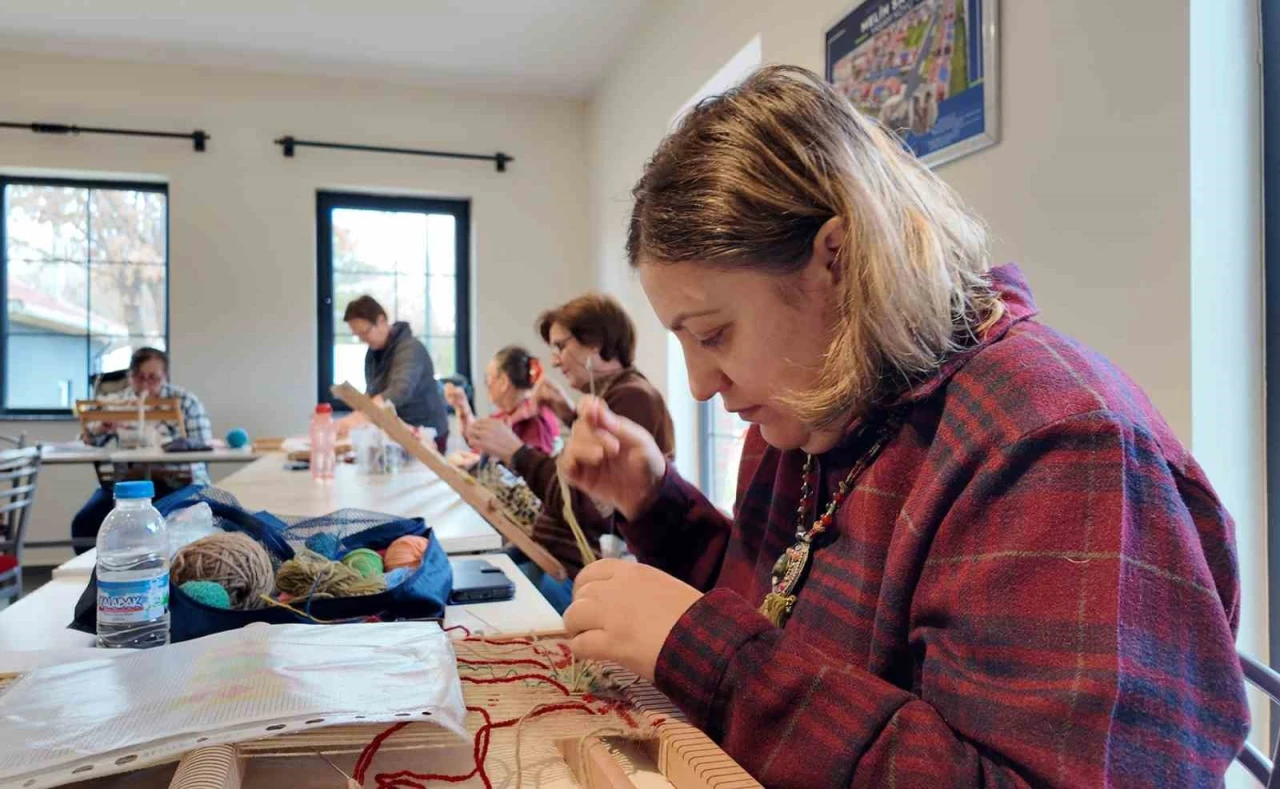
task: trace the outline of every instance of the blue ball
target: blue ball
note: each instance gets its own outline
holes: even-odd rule
[[[241,448],[249,444],[250,438],[248,432],[241,428],[235,428],[228,432],[226,439],[228,445],[232,448]]]
[[[340,540],[336,535],[326,532],[320,532],[306,539],[304,544],[306,548],[331,560],[337,560],[342,550]]]

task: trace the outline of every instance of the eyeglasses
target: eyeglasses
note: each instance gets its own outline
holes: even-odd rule
[[[136,381],[142,383],[162,383],[164,380],[164,375],[155,373],[148,374],[134,373],[131,377]]]

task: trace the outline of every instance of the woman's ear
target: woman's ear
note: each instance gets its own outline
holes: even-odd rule
[[[836,216],[826,221],[821,227],[815,237],[813,244],[813,254],[809,266],[811,270],[820,270],[831,279],[832,284],[839,285],[845,273],[841,264],[841,252],[846,241],[846,223],[842,217]]]

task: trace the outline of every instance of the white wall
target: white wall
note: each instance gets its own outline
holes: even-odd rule
[[[1029,278],[1046,321],[1106,354],[1141,383],[1179,436],[1200,455],[1238,523],[1245,602],[1242,645],[1265,655],[1266,638],[1262,413],[1258,159],[1255,0],[1156,0],[1051,2],[1047,0],[1005,0],[1001,5],[1001,144],[939,170],[990,223],[998,261],[1018,261]],[[855,1],[827,0],[788,4],[758,0],[665,2],[654,20],[627,49],[590,106],[591,193],[599,283],[624,296],[642,329],[638,365],[663,385],[667,343],[622,255],[630,190],[675,110],[753,36],[762,34],[764,60],[822,70],[823,34]]]
[[[0,170],[89,174],[130,174],[167,179],[170,197],[170,330],[174,380],[201,395],[219,432],[241,425],[254,435],[285,435],[303,430],[316,392],[316,306],[315,193],[319,188],[471,198],[474,256],[472,281],[474,371],[501,345],[516,341],[541,346],[531,327],[537,311],[583,289],[589,279],[584,104],[564,99],[446,93],[413,86],[361,81],[283,76],[245,71],[77,60],[0,52],[0,113],[3,119],[187,131],[199,127],[213,135],[207,153],[195,154],[188,142],[89,136],[67,138],[0,130]],[[305,138],[489,153],[502,150],[516,159],[502,175],[488,163],[301,149],[295,159],[284,159],[272,140],[284,134]],[[33,539],[65,537],[70,514],[87,495],[89,477],[59,483],[62,474],[49,473],[36,505]],[[60,426],[0,424],[0,433],[26,429],[39,438],[67,432]]]

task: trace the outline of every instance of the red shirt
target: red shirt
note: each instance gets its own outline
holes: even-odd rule
[[[538,406],[533,400],[526,400],[509,414],[501,411],[493,414],[493,418],[506,422],[525,445],[535,448],[546,454],[554,453],[555,442],[559,435],[559,422],[553,410],[547,405]]]
[[[1008,313],[973,349],[957,356],[895,403],[903,425],[857,484],[819,544],[789,622],[779,630],[758,613],[776,558],[793,542],[804,453],[768,447],[753,427],[744,448],[735,520],[728,519],[670,469],[648,514],[622,529],[639,557],[709,592],[677,623],[658,658],[656,684],[762,783],[782,787],[1126,786],[1217,786],[1248,731],[1248,713],[1234,643],[1240,604],[1232,521],[1200,469],[1134,382],[1095,353],[1031,319],[1037,310],[1016,267],[993,271]],[[822,509],[863,449],[851,430],[844,443],[817,459]]]

